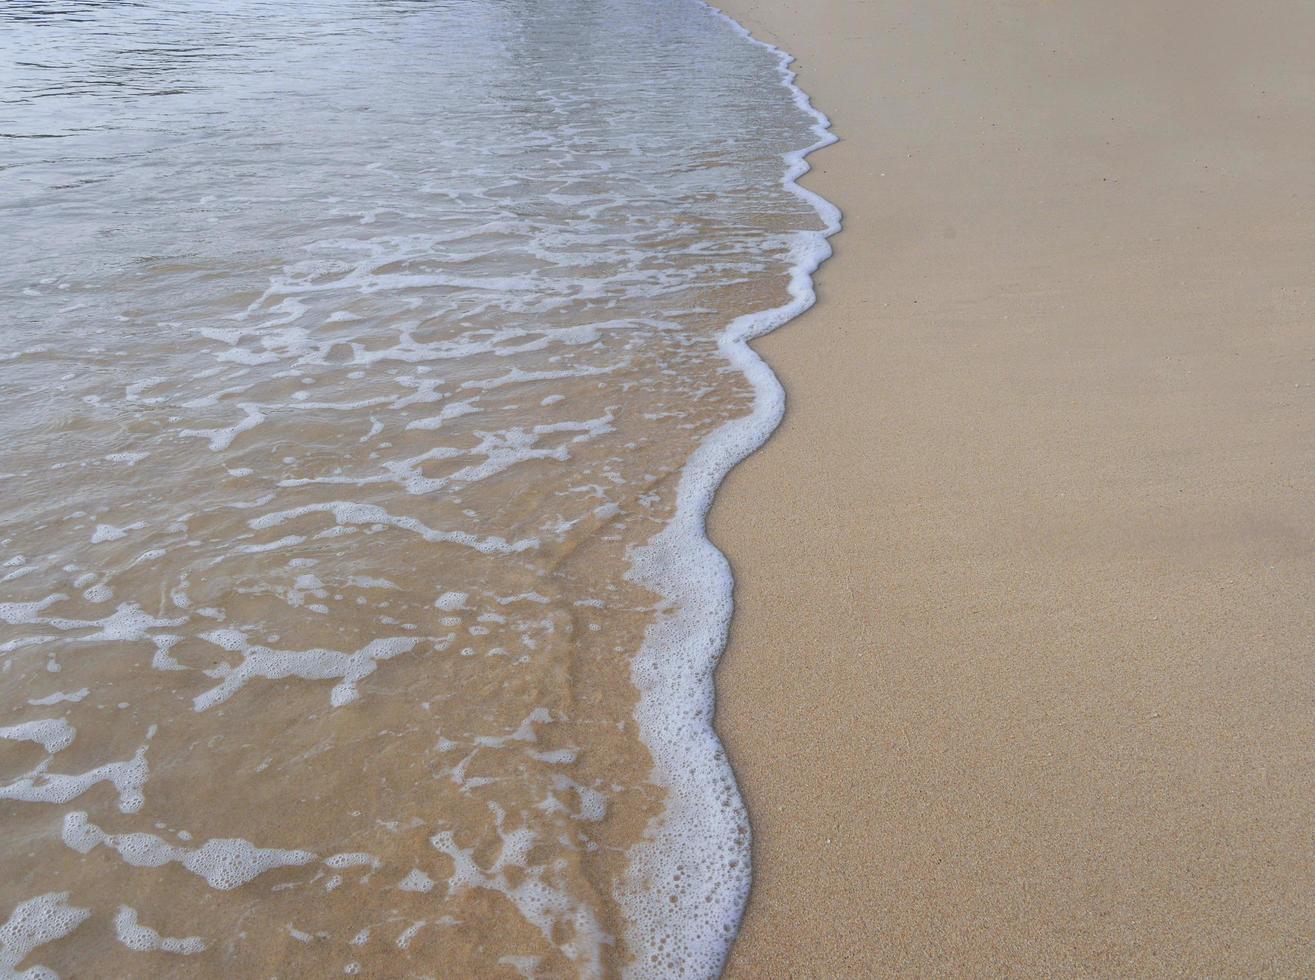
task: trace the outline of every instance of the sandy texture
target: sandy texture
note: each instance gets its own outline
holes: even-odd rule
[[[758,345],[790,391],[789,416],[770,444],[733,474],[713,514],[713,534],[738,569],[737,619],[720,675],[720,724],[751,809],[756,837],[756,890],[727,974],[733,978],[980,974],[1309,975],[1315,970],[1315,290],[1315,5],[1218,3],[724,0],[723,8],[800,58],[800,83],[831,117],[844,142],[817,155],[809,182],[847,215],[813,312]]]

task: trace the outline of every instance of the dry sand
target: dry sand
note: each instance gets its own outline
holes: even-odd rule
[[[719,674],[719,723],[753,813],[756,887],[727,976],[1313,974],[1315,966],[1315,159],[1315,3],[1065,2],[723,0],[728,13],[800,58],[800,83],[831,117],[843,142],[817,155],[807,183],[843,208],[847,225],[821,275],[818,308],[758,345],[790,391],[789,417],[769,445],[733,474],[713,514],[713,534],[738,569],[734,638]]]

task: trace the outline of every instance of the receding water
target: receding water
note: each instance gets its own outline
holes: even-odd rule
[[[671,525],[685,462],[719,426],[753,412],[757,386],[725,346],[728,323],[786,302],[803,244],[818,241],[819,211],[783,184],[784,156],[816,141],[815,123],[782,80],[776,55],[694,0],[358,0],[93,3],[7,0],[0,12],[0,886],[0,971],[42,966],[72,976],[578,976],[717,972],[747,887],[747,826],[706,713],[636,668],[639,653],[670,663],[698,628],[719,644],[719,622],[680,626],[680,603],[631,567],[643,544]],[[684,835],[692,866],[654,866],[661,836]],[[684,811],[669,807],[674,778],[686,779]]]

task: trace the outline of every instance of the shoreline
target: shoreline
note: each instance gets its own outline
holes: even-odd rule
[[[722,972],[751,887],[750,835],[743,800],[713,724],[716,700],[713,676],[725,648],[733,612],[733,578],[728,559],[710,540],[706,518],[728,474],[769,440],[783,417],[785,391],[770,366],[753,349],[750,342],[792,322],[815,304],[814,274],[833,252],[828,240],[840,230],[841,214],[829,201],[798,183],[810,171],[809,155],[836,142],[828,119],[796,84],[789,54],[757,37],[714,4],[698,0],[711,16],[721,19],[747,43],[760,47],[776,58],[779,81],[801,113],[812,120],[813,144],[783,153],[780,185],[815,210],[821,229],[795,232],[787,303],[737,316],[718,337],[718,352],[748,380],[754,392],[751,414],[728,421],[705,437],[681,468],[675,514],[662,531],[632,553],[628,579],[662,596],[669,610],[649,627],[632,666],[632,679],[640,696],[633,715],[652,758],[655,781],[667,789],[667,806],[646,837],[630,849],[627,876],[618,884],[617,899],[627,914],[626,940],[633,957],[626,976],[663,978],[674,972],[712,976]],[[672,735],[673,718],[685,737],[677,744]]]
[[[1190,6],[986,6],[946,0],[918,9],[822,0],[804,18],[788,0],[722,0],[717,5],[754,35],[795,55],[799,82],[842,141],[814,157],[804,184],[842,210],[847,226],[817,278],[819,306],[753,345],[787,389],[787,415],[768,443],[729,474],[710,512],[710,536],[735,567],[735,617],[717,676],[717,726],[749,809],[754,838],[754,888],[725,976],[1310,972],[1315,956],[1305,917],[1315,897],[1315,769],[1307,746],[1315,715],[1315,450],[1310,439],[1315,178],[1302,163],[1315,148],[1315,73],[1298,40],[1315,30],[1315,12],[1288,0],[1256,22],[1237,11]]]

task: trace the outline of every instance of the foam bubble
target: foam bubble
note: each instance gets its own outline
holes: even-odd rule
[[[449,421],[466,415],[478,413],[480,409],[476,408],[472,400],[449,403],[435,416],[413,420],[406,425],[407,430],[423,430],[432,431],[437,430]]]
[[[157,951],[183,955],[192,955],[203,952],[206,948],[206,942],[200,937],[172,938],[164,937],[156,930],[139,923],[137,911],[129,906],[121,904],[114,920],[115,936],[121,944],[130,949],[141,952]]]
[[[412,869],[402,881],[396,887],[402,891],[426,893],[433,890],[435,883],[431,877],[420,869]]]
[[[106,523],[97,525],[91,539],[91,544],[96,544],[123,539],[129,531],[141,529],[145,526],[141,521],[121,527]]]
[[[69,598],[66,594],[58,593],[40,600],[28,602],[12,602],[0,603],[0,620],[10,625],[29,625],[44,622],[39,614],[52,604]]]
[[[241,655],[242,661],[236,668],[226,668],[218,675],[224,678],[219,685],[194,698],[194,709],[199,712],[223,703],[254,678],[279,679],[294,677],[309,680],[340,679],[330,694],[330,704],[336,708],[359,698],[357,683],[374,672],[378,661],[390,659],[413,649],[421,640],[414,637],[392,637],[377,639],[352,654],[323,649],[296,651],[278,651],[250,642],[242,631],[224,628],[203,634],[201,638],[222,648]]]
[[[85,855],[102,844],[118,852],[124,862],[133,867],[153,868],[176,862],[217,890],[232,890],[271,869],[304,865],[314,860],[316,855],[309,851],[259,848],[240,838],[214,838],[197,848],[188,848],[171,845],[158,836],[147,833],[108,834],[88,821],[85,811],[75,811],[64,817],[63,836],[64,844]]]
[[[210,429],[184,429],[179,431],[179,435],[207,438],[210,450],[217,452],[228,449],[239,434],[255,428],[264,422],[267,416],[262,407],[251,403],[240,403],[238,407],[242,409],[244,415],[243,419],[229,426]],[[263,363],[263,360],[255,363]]]
[[[331,868],[340,870],[360,866],[368,866],[376,870],[382,863],[373,855],[367,852],[344,852],[327,857],[323,863]]]
[[[468,598],[468,594],[464,592],[448,591],[443,594],[436,600],[434,604],[438,609],[449,612],[457,611],[465,607],[466,602]]]
[[[72,743],[77,731],[63,718],[31,721],[0,728],[0,739],[31,741],[41,745],[47,754],[55,754]]]
[[[113,785],[119,797],[119,809],[125,813],[137,812],[144,805],[143,788],[149,777],[149,769],[146,759],[147,745],[142,745],[131,758],[121,762],[107,763],[81,774],[60,774],[47,772],[48,760],[31,772],[0,788],[0,798],[28,802],[59,804],[70,802],[101,782],[107,782]]]
[[[495,804],[490,804],[501,845],[497,858],[486,871],[474,859],[474,847],[461,848],[450,831],[439,832],[429,839],[432,846],[452,859],[454,870],[448,881],[448,895],[456,896],[472,888],[491,889],[507,897],[526,920],[538,928],[573,964],[580,978],[603,977],[602,947],[614,941],[601,927],[591,908],[552,884],[545,867],[529,863],[529,855],[538,836],[528,826],[507,830],[504,812]]]
[[[464,545],[485,553],[515,553],[539,547],[536,539],[524,539],[511,543],[500,537],[480,537],[466,532],[434,530],[413,517],[395,516],[377,505],[345,501],[336,501],[322,504],[311,504],[263,515],[248,522],[250,527],[257,530],[273,527],[309,514],[330,514],[338,525],[383,525],[392,526],[418,534],[429,542],[450,542]]]
[[[394,944],[398,949],[407,950],[416,936],[428,923],[424,920],[414,922],[401,932],[394,941]]]
[[[42,966],[33,966],[20,973],[17,968],[36,949],[70,934],[91,915],[91,910],[68,905],[69,892],[45,893],[16,906],[8,919],[0,929],[0,975],[28,980],[59,980],[54,972]]]
[[[47,706],[63,702],[79,702],[89,695],[91,689],[83,688],[73,692],[59,692],[37,699],[31,699],[27,703],[34,706]]]

